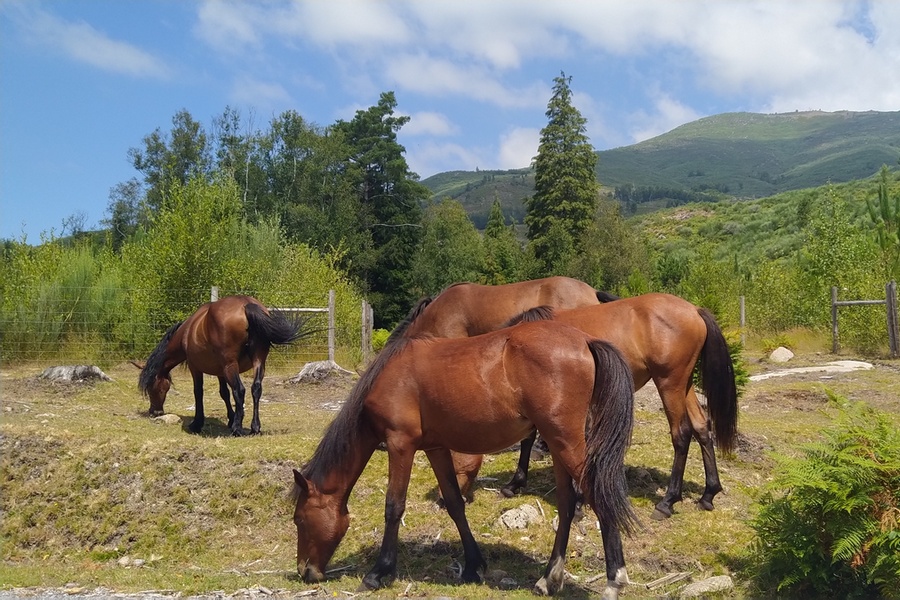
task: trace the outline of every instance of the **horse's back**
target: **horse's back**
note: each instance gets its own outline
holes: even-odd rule
[[[542,305],[563,309],[599,303],[594,288],[576,279],[560,276],[546,278],[493,286],[473,283],[459,283],[447,288],[433,300],[410,326],[408,335],[428,334],[437,337],[469,337],[486,333],[502,328],[512,317],[528,309]]]
[[[558,413],[562,405],[569,405],[565,410],[584,411],[587,407],[573,398],[588,398],[593,381],[593,359],[587,344],[587,336],[578,330],[556,322],[539,322],[526,324],[469,338],[434,338],[414,340],[385,367],[367,400],[368,408],[395,425],[399,422],[412,429],[421,428],[422,445],[427,446],[442,445],[461,452],[480,454],[501,450],[528,435],[541,415]]]
[[[224,297],[216,301],[204,304],[185,322],[185,334],[182,342],[187,358],[189,368],[216,376],[223,376],[228,365],[237,364],[241,372],[248,370],[252,365],[250,358],[244,355],[243,350],[248,340],[248,322],[244,307],[250,304],[263,305],[251,296],[235,295]]]
[[[554,312],[554,319],[579,328],[587,334],[611,343],[618,347],[626,358],[635,376],[636,383],[643,385],[652,367],[676,368],[689,363],[692,367],[706,338],[706,327],[695,305],[677,296],[663,293],[649,293],[612,302]]]

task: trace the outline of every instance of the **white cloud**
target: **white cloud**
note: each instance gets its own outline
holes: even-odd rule
[[[636,129],[631,130],[632,142],[636,143],[663,134],[683,124],[696,120],[702,116],[689,107],[666,95],[662,94],[657,97],[654,103],[654,112],[650,114],[643,112],[638,113],[632,117],[637,123]]]
[[[423,141],[418,143],[404,144],[407,149],[406,159],[411,170],[419,175],[424,179],[437,173],[455,170],[474,170],[478,168],[484,168],[485,162],[482,155],[476,150],[453,143],[438,143],[430,141]]]
[[[225,2],[218,0],[207,0],[201,4],[198,13],[198,20],[194,29],[196,34],[203,40],[218,50],[231,53],[238,52],[248,45],[255,45],[259,44],[258,23],[262,18],[259,12],[253,5],[246,3]]]
[[[540,136],[539,129],[521,128],[514,128],[501,135],[497,166],[487,168],[512,169],[526,168],[530,166],[533,158],[537,155]]]
[[[237,77],[231,89],[230,94],[232,101],[238,104],[248,105],[260,109],[270,109],[282,107],[290,104],[292,99],[290,95],[281,84],[261,81],[245,74]]]
[[[63,20],[52,13],[26,3],[13,4],[11,11],[21,30],[29,41],[45,47],[51,48],[73,60],[106,71],[139,77],[166,78],[169,74],[169,69],[161,60],[133,45],[113,39],[82,21],[75,22]]]
[[[458,133],[458,129],[445,115],[434,112],[424,111],[410,115],[410,120],[403,128],[404,133],[411,136],[431,135],[438,136],[448,136]]]

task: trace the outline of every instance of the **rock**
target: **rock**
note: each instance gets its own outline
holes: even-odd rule
[[[77,382],[96,379],[103,381],[112,381],[112,379],[96,366],[90,365],[76,365],[72,366],[60,366],[50,367],[44,370],[40,376],[41,379],[47,379],[51,381],[56,381]]]
[[[511,589],[515,588],[518,584],[515,580],[509,577],[505,577],[500,580],[499,584],[498,584],[501,589]]]
[[[769,356],[769,360],[773,362],[782,363],[788,362],[790,360],[795,356],[789,349],[780,346],[773,351]]]
[[[154,418],[154,420],[159,421],[165,424],[170,425],[181,424],[181,418],[177,415],[169,413]]]
[[[502,514],[499,520],[501,524],[510,529],[525,529],[531,524],[537,522],[541,522],[542,518],[538,510],[532,505],[528,504],[524,504],[517,508],[509,510]]]
[[[692,598],[701,597],[707,594],[731,590],[734,586],[733,582],[730,576],[724,575],[713,577],[687,585],[679,594],[679,598]]]

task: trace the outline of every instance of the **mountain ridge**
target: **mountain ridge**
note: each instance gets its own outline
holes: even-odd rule
[[[633,212],[644,212],[683,201],[685,195],[699,199],[728,198],[747,199],[768,197],[782,192],[871,177],[883,164],[896,165],[900,152],[900,112],[800,111],[770,114],[742,112],[714,115],[684,124],[656,137],[631,145],[598,152],[597,178],[609,194],[618,188],[619,198]],[[438,201],[448,197],[460,201],[478,227],[483,227],[495,197],[499,198],[506,216],[519,222],[524,218],[523,199],[533,194],[533,171],[527,167],[521,169],[486,171],[453,171],[436,174],[421,181],[432,191],[432,201]]]

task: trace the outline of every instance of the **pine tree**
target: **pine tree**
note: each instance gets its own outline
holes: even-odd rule
[[[547,273],[556,265],[560,265],[559,245],[549,238],[552,230],[554,239],[559,242],[561,228],[571,240],[572,252],[581,251],[583,233],[590,227],[597,207],[599,188],[595,171],[597,156],[586,135],[586,120],[572,104],[571,78],[562,73],[554,81],[553,93],[546,112],[548,123],[541,131],[538,153],[533,162],[535,173],[535,194],[526,200],[526,214],[525,221],[534,254]]]

